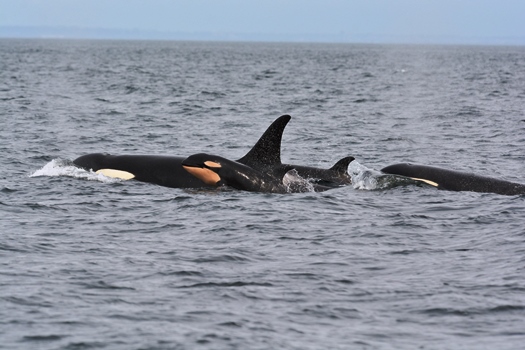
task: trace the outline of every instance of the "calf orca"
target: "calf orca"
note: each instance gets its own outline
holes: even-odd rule
[[[306,181],[297,181],[293,179],[295,174],[288,174],[296,171],[294,170],[287,170],[283,167],[276,169],[270,173],[263,172],[241,163],[218,156],[201,153],[190,156],[182,162],[183,168],[191,174],[205,183],[212,186],[229,186],[236,189],[255,192],[278,193],[307,192],[314,191],[318,192],[327,190],[331,188],[326,186],[315,184],[307,184]]]
[[[409,163],[402,163],[388,166],[380,170],[384,173],[404,176],[427,183],[440,189],[455,191],[467,191],[491,193],[506,195],[514,195],[525,194],[525,185],[469,173],[445,169],[437,167],[413,164]]]
[[[211,186],[188,173],[182,166],[182,161],[187,157],[139,155],[114,155],[99,153],[83,155],[73,161],[76,166],[112,177],[124,179],[134,179],[139,181],[157,184],[163,186],[177,188],[195,188],[208,187]],[[321,184],[334,187],[351,183],[351,178],[347,171],[348,165],[355,158],[347,157],[342,159],[329,169],[325,169],[287,164],[282,164],[280,154],[283,131],[291,118],[289,115],[283,115],[275,120],[268,128],[249,152],[237,162],[272,177],[278,174],[285,174],[292,169],[296,169],[297,173],[304,178],[314,178]]]

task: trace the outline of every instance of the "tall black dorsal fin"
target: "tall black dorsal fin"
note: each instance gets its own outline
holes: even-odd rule
[[[281,144],[283,132],[287,124],[291,118],[289,115],[283,115],[275,120],[268,128],[249,152],[237,161],[248,166],[259,169],[259,168],[270,165],[281,165],[281,160],[280,154],[281,148]]]
[[[356,158],[350,156],[348,157],[342,158],[342,159],[338,161],[335,165],[330,168],[330,170],[336,171],[338,173],[342,173],[347,174],[349,164]]]

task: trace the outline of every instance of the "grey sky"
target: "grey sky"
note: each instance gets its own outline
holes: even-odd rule
[[[525,0],[293,0],[244,1],[240,0],[35,0],[0,0],[0,36],[10,36],[7,27],[73,28],[89,30],[96,29],[130,31],[143,38],[150,36],[155,37],[155,33],[164,33],[167,39],[171,33],[198,33],[219,39],[256,39],[316,41],[401,42],[411,42],[525,44]]]

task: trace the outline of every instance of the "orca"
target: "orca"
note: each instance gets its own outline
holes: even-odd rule
[[[74,164],[86,170],[91,170],[109,177],[119,178],[125,180],[134,179],[138,181],[150,183],[173,188],[192,188],[209,187],[195,177],[189,175],[182,167],[182,161],[187,157],[165,156],[141,155],[114,155],[102,153],[94,153],[81,156],[73,161]]]
[[[308,185],[301,177],[294,177],[297,172],[292,169],[288,171],[284,168],[275,169],[272,173],[268,173],[260,171],[239,162],[234,161],[215,155],[201,153],[190,156],[182,162],[182,166],[186,171],[210,186],[228,186],[240,190],[255,192],[278,193],[308,192],[313,191],[320,192],[330,189],[331,187],[321,185],[313,184]],[[302,179],[297,182],[297,178]]]
[[[175,188],[194,188],[211,187],[183,169],[182,161],[188,157],[170,156],[138,155],[113,155],[105,153],[92,153],[76,158],[73,162],[75,165],[86,170],[90,170],[111,177],[127,180],[132,179],[143,182],[151,183],[163,186]],[[275,120],[269,127],[254,146],[243,159],[248,162],[257,164],[255,157],[262,160],[276,157],[272,153],[278,152],[277,158],[280,159],[280,152],[282,136],[284,129],[291,118],[289,115],[283,115]]]
[[[132,179],[173,188],[193,188],[210,187],[210,185],[189,174],[182,166],[182,161],[188,157],[141,155],[113,155],[105,153],[93,153],[76,158],[73,162],[76,166],[112,177],[119,178],[126,180]],[[281,145],[283,132],[291,117],[287,115],[283,115],[275,120],[268,128],[248,153],[236,162],[243,164],[270,177],[286,173],[294,168],[302,178],[314,179],[321,185],[335,187],[352,183],[347,171],[348,165],[355,158],[346,156],[329,169],[325,169],[281,163]]]
[[[439,167],[422,165],[407,163],[401,163],[388,166],[380,170],[384,173],[403,176],[432,185],[440,189],[455,191],[466,191],[490,193],[505,195],[516,195],[525,194],[525,184],[516,183],[470,173],[440,168]]]
[[[320,184],[335,187],[352,184],[351,177],[348,173],[348,167],[355,157],[346,157],[339,160],[335,165],[328,169],[289,164],[283,164],[281,160],[281,151],[282,135],[285,127],[291,118],[288,114],[279,118],[269,127],[256,144],[245,156],[236,161],[257,170],[271,174],[276,172],[281,173],[286,173],[294,168],[300,177],[310,180],[315,180]]]
[[[320,185],[331,187],[338,187],[351,184],[352,182],[350,175],[348,173],[348,166],[355,158],[350,156],[341,159],[329,169],[324,169],[312,167],[288,164],[275,165],[271,171],[276,171],[277,169],[287,172],[294,169],[300,177],[314,182]]]

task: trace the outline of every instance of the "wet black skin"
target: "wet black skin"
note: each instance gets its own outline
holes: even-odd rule
[[[115,155],[96,153],[82,156],[74,160],[74,164],[87,170],[97,171],[101,169],[113,169],[125,171],[135,175],[134,179],[143,182],[151,183],[163,186],[175,188],[191,188],[210,187],[184,170],[182,166],[182,162],[186,157],[157,156],[147,155]]]
[[[293,185],[288,186],[283,183],[283,179],[287,172],[284,168],[267,173],[255,169],[241,163],[218,156],[201,153],[190,156],[182,163],[184,168],[195,176],[199,177],[205,182],[219,186],[227,186],[241,190],[254,192],[277,193],[307,192],[312,190],[319,192],[330,189],[330,187],[314,184],[310,187],[302,185]],[[210,180],[204,180],[205,178]]]
[[[186,157],[144,155],[112,155],[104,153],[95,153],[82,156],[72,161],[75,165],[87,170],[97,171],[101,169],[112,169],[129,172],[134,175],[135,180],[176,188],[200,188],[209,186],[190,174],[182,168],[182,162]],[[322,184],[334,187],[352,183],[347,171],[348,164],[354,159],[350,157],[343,158],[330,169],[323,169],[296,165],[282,164],[280,155],[281,149],[282,134],[291,117],[287,115],[283,115],[275,120],[269,127],[250,151],[237,162],[248,166],[254,170],[259,171],[271,177],[294,169],[298,170],[299,175],[305,178],[315,178]]]
[[[293,169],[303,178],[308,179],[315,179],[319,183],[327,186],[336,187],[351,184],[351,178],[347,171],[349,164],[355,159],[352,157],[345,157],[338,161],[335,165],[328,169],[317,168],[292,164],[283,164],[281,161],[281,147],[282,135],[285,127],[292,117],[286,115],[277,119],[267,130],[261,137],[254,147],[243,157],[236,161],[259,171],[272,175],[279,175]]]
[[[380,170],[384,173],[397,175],[424,180],[430,181],[436,184],[439,189],[454,191],[467,191],[491,193],[506,195],[516,195],[525,194],[525,185],[488,177],[478,175],[466,172],[455,171],[432,166],[420,165],[408,163],[401,163],[388,166]]]

